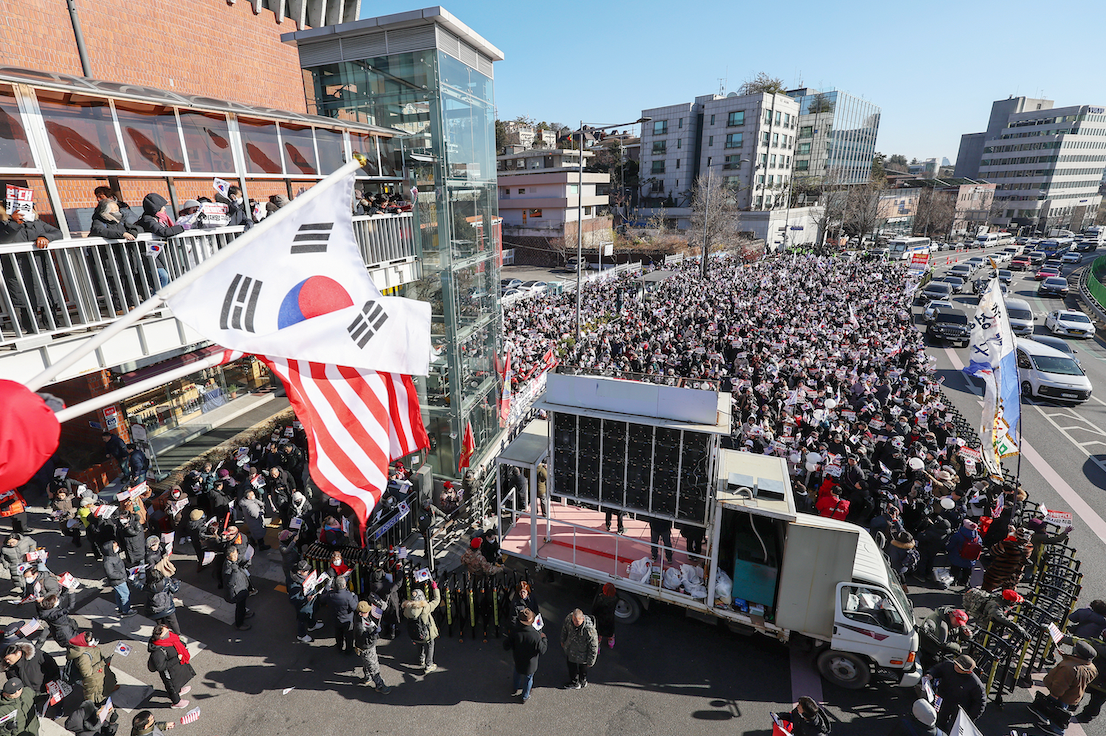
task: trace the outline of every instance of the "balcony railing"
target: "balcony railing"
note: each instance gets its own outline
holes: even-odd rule
[[[156,241],[144,233],[134,241],[81,238],[54,241],[42,250],[29,243],[0,244],[0,346],[32,338],[48,338],[104,326],[149,298],[165,283],[176,279],[226,246],[245,230],[242,226],[187,232],[164,241]],[[354,217],[354,231],[366,265],[371,266],[417,256],[412,230],[412,213],[395,214]],[[149,255],[152,245],[162,246],[158,256]]]

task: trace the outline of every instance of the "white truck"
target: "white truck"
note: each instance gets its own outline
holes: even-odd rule
[[[620,598],[617,614],[624,623],[633,622],[654,600],[683,607],[688,615],[707,621],[723,621],[738,632],[763,634],[810,649],[822,677],[845,688],[864,688],[875,676],[909,687],[921,680],[913,607],[869,532],[855,524],[796,512],[785,458],[722,449],[719,440],[730,433],[730,396],[707,387],[673,387],[592,376],[549,373],[546,393],[535,404],[550,416],[530,423],[498,457],[499,465],[520,467],[529,479],[512,488],[498,487],[499,502],[516,510],[500,529],[503,551],[542,568],[600,583],[614,582]],[[702,535],[702,555],[651,545],[648,519],[672,520],[684,538]],[[549,515],[535,513],[538,464],[547,461]],[[625,534],[610,533],[609,510],[626,526]],[[671,550],[675,561],[664,569],[649,560],[654,556],[662,560]],[[510,497],[519,492],[530,496],[525,505]]]

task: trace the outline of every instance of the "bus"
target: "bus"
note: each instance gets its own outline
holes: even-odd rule
[[[1036,250],[1045,253],[1045,260],[1058,260],[1065,254],[1070,251],[1074,243],[1074,238],[1053,238],[1044,240],[1037,244]]]
[[[901,237],[889,241],[888,246],[889,252],[887,257],[891,260],[909,260],[914,254],[929,254],[931,249],[931,239],[924,237]]]

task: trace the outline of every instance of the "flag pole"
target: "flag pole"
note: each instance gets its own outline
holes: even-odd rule
[[[86,401],[67,407],[56,413],[56,418],[59,423],[63,423],[152,389],[156,388],[167,382],[188,376],[196,372],[217,366],[224,362],[224,350],[199,361],[191,362],[172,370],[164,372],[130,385],[92,398]]]
[[[87,355],[160,306],[177,293],[221,264],[239,250],[267,234],[273,225],[305,207],[327,191],[324,185],[329,181],[341,178],[362,167],[364,158],[355,153],[354,160],[347,163],[272,215],[266,218],[213,255],[162,288],[153,296],[48,367],[25,384],[30,390],[35,391],[48,384]]]

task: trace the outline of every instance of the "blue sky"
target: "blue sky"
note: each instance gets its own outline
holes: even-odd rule
[[[505,60],[495,64],[495,96],[500,119],[521,115],[576,126],[580,120],[596,125],[636,120],[642,109],[690,101],[696,96],[718,91],[723,79],[728,92],[760,71],[782,78],[789,87],[837,88],[868,100],[883,108],[877,149],[886,154],[902,153],[909,158],[956,157],[961,133],[984,130],[992,101],[1013,95],[1040,96],[1055,100],[1056,105],[1106,104],[1106,82],[1097,70],[1106,16],[1106,4],[1097,2],[1006,0],[915,0],[908,2],[798,0],[790,3],[753,3],[718,0],[613,2],[609,1],[509,2],[502,0],[452,0],[442,6],[505,53]],[[428,7],[420,2],[377,3],[362,0],[363,17]]]

